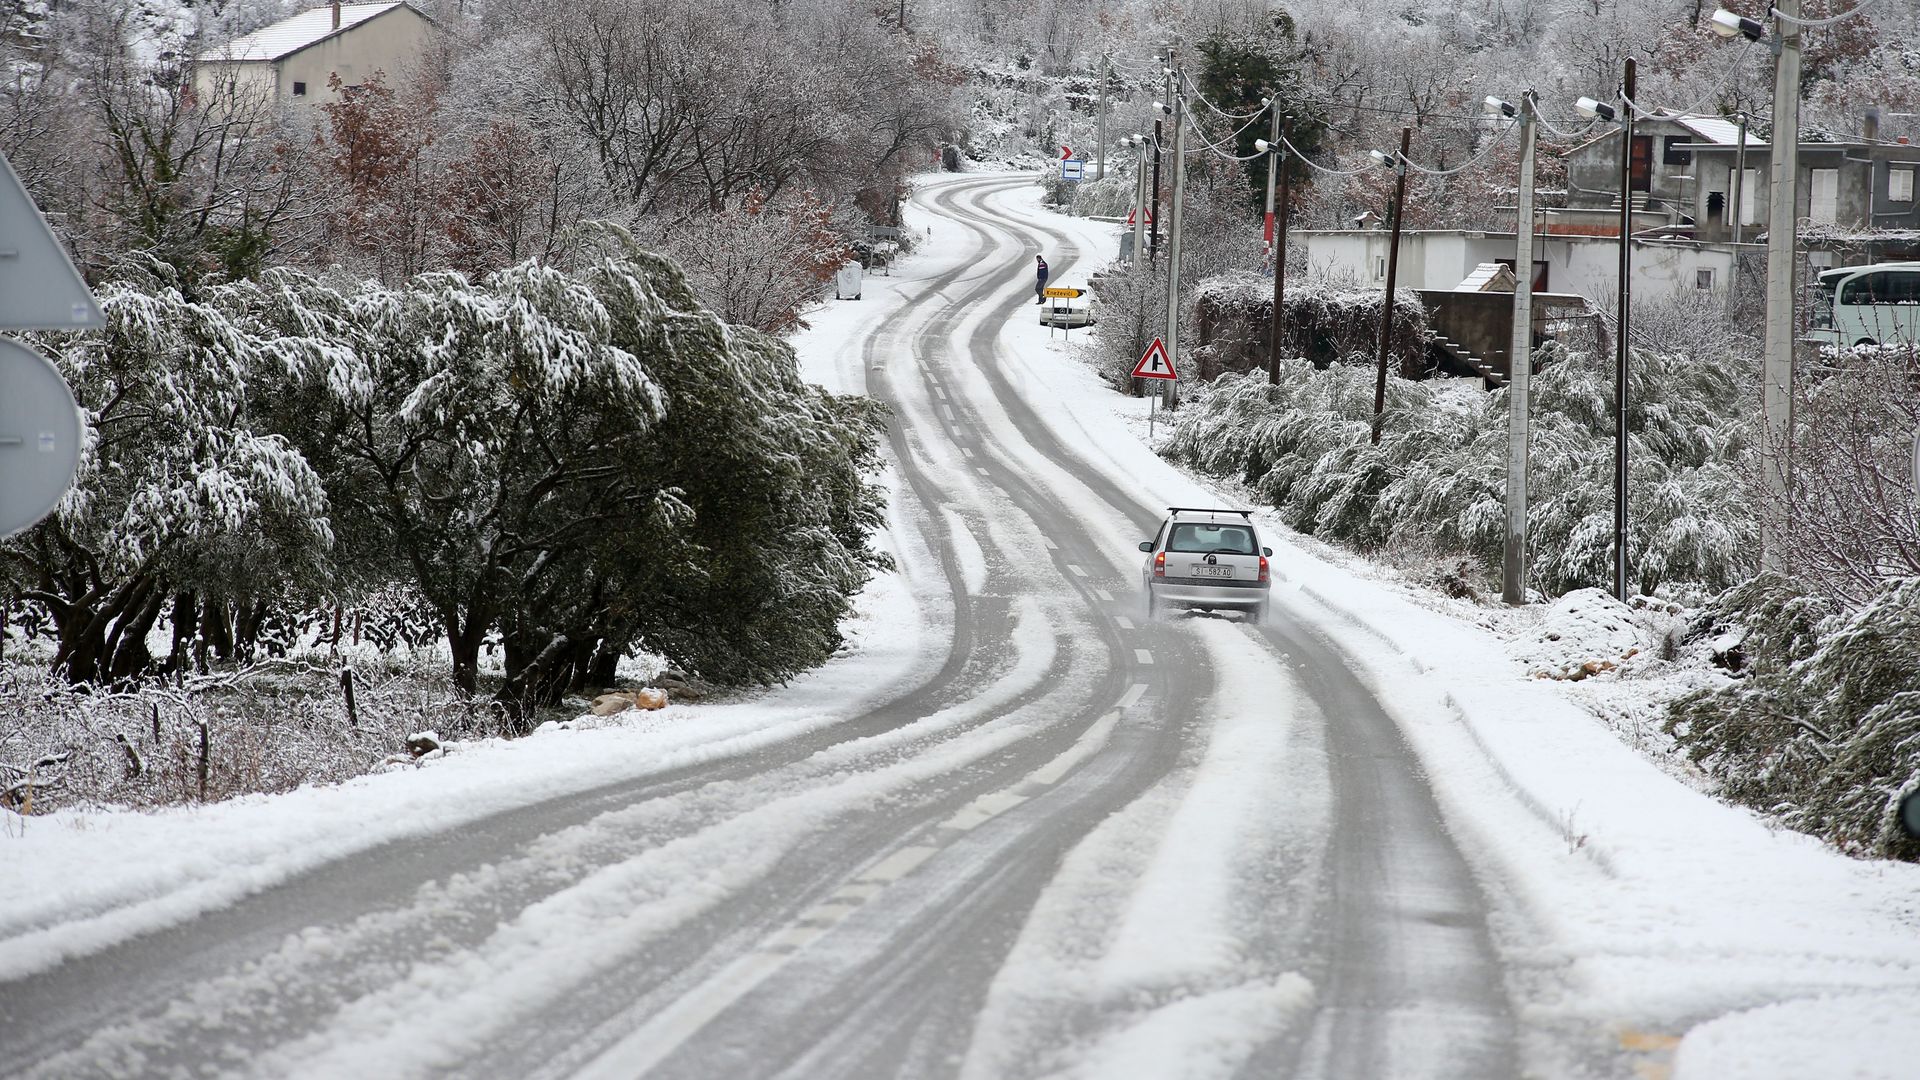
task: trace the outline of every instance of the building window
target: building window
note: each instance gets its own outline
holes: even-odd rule
[[[298,97],[303,97],[307,95],[307,84],[303,81],[294,81],[292,85],[292,95]]]
[[[1888,175],[1888,197],[1890,201],[1914,202],[1915,168],[1891,168]]]
[[[1695,288],[1699,290],[1711,290],[1714,286],[1714,270],[1710,268],[1696,268]]]
[[[1745,225],[1759,224],[1757,194],[1760,184],[1760,170],[1750,168],[1743,170],[1740,190],[1738,211],[1740,224]]]
[[[1646,192],[1651,190],[1652,136],[1633,136],[1631,150],[1629,180],[1629,190]]]
[[[1375,271],[1374,275],[1375,279],[1384,279],[1386,272],[1386,264],[1387,260],[1383,257],[1375,257]]]
[[[1837,224],[1838,191],[1839,169],[1810,169],[1810,191],[1808,220],[1815,224]]]
[[[1663,142],[1662,163],[1670,165],[1685,165],[1691,163],[1691,151],[1683,147],[1692,141],[1691,136],[1683,135],[1665,136]]]
[[[1726,194],[1721,191],[1710,191],[1707,196],[1706,205],[1707,220],[1709,224],[1719,224],[1724,221],[1726,206]]]

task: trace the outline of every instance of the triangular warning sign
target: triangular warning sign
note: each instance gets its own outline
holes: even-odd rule
[[[1132,377],[1172,380],[1176,380],[1177,376],[1170,356],[1162,340],[1156,337],[1133,369]]]
[[[1126,220],[1125,224],[1132,225],[1136,223],[1138,214],[1138,210],[1130,210]],[[1146,213],[1145,221],[1149,224],[1152,224],[1154,219],[1150,208]]]
[[[105,325],[96,301],[4,156],[0,156],[0,330],[38,329],[61,330]]]

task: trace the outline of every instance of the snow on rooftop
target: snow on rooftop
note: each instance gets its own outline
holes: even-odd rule
[[[224,47],[203,52],[200,60],[274,61],[306,48],[326,38],[393,9],[405,5],[399,0],[389,2],[341,4],[339,27],[333,25],[332,5],[325,5],[302,12],[235,39]]]
[[[1724,117],[1682,113],[1668,113],[1663,110],[1663,117],[1685,127],[1702,141],[1727,146],[1738,146],[1740,139],[1740,129],[1735,122]],[[1748,147],[1765,146],[1766,142],[1748,132],[1745,137]]]

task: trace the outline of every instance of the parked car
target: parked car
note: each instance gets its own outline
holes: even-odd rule
[[[1265,620],[1270,589],[1270,547],[1262,546],[1250,511],[1172,507],[1153,540],[1140,542],[1139,550],[1148,555],[1141,573],[1149,617],[1169,608],[1180,607],[1203,610],[1230,609],[1246,613],[1253,622]]]
[[[1066,328],[1081,328],[1090,326],[1095,322],[1090,306],[1083,301],[1076,302],[1068,299],[1053,299],[1042,307],[1039,320],[1042,325],[1057,329]]]

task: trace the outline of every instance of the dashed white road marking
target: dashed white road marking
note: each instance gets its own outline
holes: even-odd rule
[[[830,924],[839,922],[861,906],[861,902],[855,900],[831,901],[816,906],[799,915],[799,922],[817,924]]]
[[[1117,704],[1121,708],[1128,708],[1138,703],[1144,695],[1148,688],[1145,683],[1135,683],[1122,697]]]
[[[1128,630],[1136,629],[1136,625],[1129,617],[1122,615],[1114,617],[1114,621],[1123,629]]]
[[[1150,650],[1140,648],[1136,648],[1135,653],[1137,662],[1141,664],[1151,664],[1154,662]]]
[[[1067,569],[1078,577],[1085,578],[1090,576],[1086,570],[1079,566],[1074,564],[1068,564]]]
[[[796,925],[787,928],[767,938],[762,944],[763,949],[798,951],[828,933],[829,927]]]
[[[1001,791],[979,796],[946,821],[941,823],[940,828],[968,831],[1013,807],[1027,801],[1027,797],[1007,791]]]
[[[1120,716],[1117,709],[1102,716],[1067,750],[1045,765],[1027,776],[1026,780],[1033,783],[1048,785],[1055,783],[1069,771],[1105,744]]]
[[[976,466],[976,472],[983,477],[988,477],[992,474],[984,467]]]
[[[1056,544],[1049,538],[1042,536],[1042,544],[1050,551],[1057,551],[1058,549]]]
[[[1102,601],[1110,603],[1114,600],[1113,596],[1108,590],[1101,588],[1096,588],[1092,590],[1095,596]]]
[[[936,384],[933,388],[935,393],[941,401],[947,401],[947,395],[944,389],[940,386]]]
[[[921,846],[909,846],[896,851],[854,879],[860,882],[892,883],[913,870],[937,851],[935,847]]]
[[[972,449],[968,447],[963,446],[960,448],[964,458],[971,459],[975,456]]]
[[[852,883],[843,886],[835,891],[829,898],[829,902],[843,899],[855,902],[862,902],[873,897],[883,890],[884,886],[877,883]]]
[[[671,1004],[574,1075],[589,1080],[629,1080],[650,1070],[726,1009],[745,996],[786,963],[786,955],[756,951],[737,958],[712,979]]]

